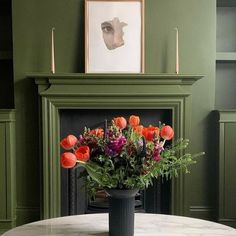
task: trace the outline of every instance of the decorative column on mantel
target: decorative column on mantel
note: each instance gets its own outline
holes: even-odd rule
[[[191,103],[192,85],[204,76],[201,75],[151,74],[51,74],[32,73],[27,76],[33,78],[38,86],[38,91],[41,101],[42,138],[42,162],[43,160],[42,173],[43,178],[42,183],[43,198],[42,201],[42,218],[50,218],[60,216],[60,211],[61,201],[60,196],[61,192],[60,179],[61,178],[59,161],[60,151],[59,143],[60,139],[60,129],[59,125],[60,121],[59,112],[60,109],[131,109],[172,109],[173,127],[175,131],[176,138],[181,137],[186,138],[190,136]],[[171,199],[172,213],[175,214],[183,215],[185,207],[184,194],[184,177],[182,174],[180,177],[172,181]]]

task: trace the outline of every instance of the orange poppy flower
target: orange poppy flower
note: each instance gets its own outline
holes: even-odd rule
[[[140,120],[139,116],[131,115],[129,118],[129,124],[131,127],[135,127],[139,125],[140,121]]]
[[[123,117],[115,117],[117,118],[113,118],[113,120],[115,124],[118,128],[122,129],[126,128],[127,122],[125,118]]]
[[[172,139],[174,135],[174,131],[171,126],[167,125],[165,126],[164,126],[161,128],[160,135],[163,139],[167,140],[171,140]]]
[[[98,129],[94,129],[90,131],[90,134],[96,135],[98,137],[102,138],[104,135],[104,130],[101,128],[96,128]]]
[[[144,127],[141,125],[136,125],[138,126],[134,126],[133,129],[134,132],[139,134],[142,135]]]
[[[77,159],[75,155],[73,153],[69,152],[66,152],[62,154],[61,157],[61,166],[64,168],[72,168],[76,165]]]
[[[76,151],[75,149],[75,154],[77,158],[77,160],[83,161],[85,162],[89,160],[90,156],[90,150],[88,146],[83,146],[79,147]]]
[[[147,141],[153,141],[154,137],[154,136],[158,136],[159,134],[159,129],[158,127],[150,126],[149,127],[143,128],[143,135]]]
[[[61,140],[60,144],[63,148],[67,150],[72,149],[72,147],[74,147],[78,141],[78,139],[73,135],[68,135],[67,137]]]

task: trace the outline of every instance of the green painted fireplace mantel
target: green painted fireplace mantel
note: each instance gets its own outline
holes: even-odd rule
[[[26,76],[33,79],[38,87],[38,92],[40,100],[40,113],[42,140],[41,138],[42,156],[42,190],[43,194],[41,204],[41,218],[48,218],[60,216],[60,192],[60,165],[59,161],[60,149],[59,143],[60,139],[60,118],[59,113],[60,109],[161,109],[171,109],[172,113],[172,124],[175,130],[176,138],[183,137],[189,137],[191,132],[191,101],[192,87],[195,82],[204,77],[200,75],[153,74],[68,74],[51,74],[33,73]],[[185,186],[184,176],[183,175],[172,181],[171,200],[171,210],[173,214],[183,215],[186,209],[185,198],[185,190],[190,186]]]

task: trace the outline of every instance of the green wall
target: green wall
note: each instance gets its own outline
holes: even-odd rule
[[[26,78],[27,72],[50,72],[50,29],[55,26],[57,72],[84,72],[84,5],[83,0],[73,0],[69,1],[63,0],[40,1],[32,0],[13,0],[13,42],[14,64],[14,79],[16,118],[17,198],[17,224],[39,219],[40,185],[39,167],[40,168],[38,139],[39,135],[38,128],[38,104],[36,87],[32,80]],[[174,60],[175,34],[174,27],[178,26],[179,30],[180,64],[180,73],[187,74],[204,74],[205,78],[196,83],[193,90],[192,129],[191,142],[192,150],[197,151],[203,150],[207,153],[204,159],[201,159],[186,179],[188,187],[185,196],[187,204],[185,208],[185,214],[205,218],[213,217],[216,202],[217,178],[216,174],[217,162],[212,142],[210,142],[210,131],[214,131],[211,122],[210,111],[214,109],[215,79],[215,50],[216,20],[216,5],[215,0],[145,0],[145,35],[146,73],[174,73]]]

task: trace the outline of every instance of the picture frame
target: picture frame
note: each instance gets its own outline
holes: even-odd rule
[[[85,73],[144,73],[144,0],[85,0]]]

